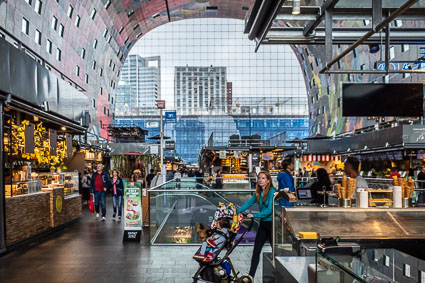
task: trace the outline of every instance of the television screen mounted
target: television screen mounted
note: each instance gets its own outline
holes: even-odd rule
[[[381,117],[389,116],[396,117],[423,117],[423,96],[424,98],[423,84],[361,84],[345,83],[343,86],[342,97],[343,117],[371,117],[369,116]]]

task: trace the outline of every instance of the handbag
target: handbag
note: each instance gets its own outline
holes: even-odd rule
[[[88,207],[91,213],[93,214],[94,212],[93,195],[94,194],[90,194],[90,198]]]

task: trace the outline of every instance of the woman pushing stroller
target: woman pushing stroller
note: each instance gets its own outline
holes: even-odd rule
[[[258,175],[256,189],[256,193],[244,204],[237,210],[237,213],[241,213],[248,209],[256,203],[259,203],[260,212],[253,214],[247,214],[248,218],[260,218],[260,224],[256,236],[249,274],[252,281],[255,276],[256,270],[259,263],[260,254],[263,246],[267,239],[272,245],[272,217],[273,197],[276,189],[272,187],[272,180],[270,174],[265,171],[261,171]]]

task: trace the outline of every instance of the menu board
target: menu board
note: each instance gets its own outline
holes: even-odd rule
[[[131,182],[125,182],[124,185],[124,240],[133,240],[140,241],[141,232],[142,228],[142,219],[141,192],[141,183],[139,182],[129,183]]]

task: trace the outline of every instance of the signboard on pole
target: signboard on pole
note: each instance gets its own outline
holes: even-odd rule
[[[226,153],[228,152],[224,151],[219,151],[219,159],[226,159]]]
[[[140,241],[141,236],[142,224],[142,217],[141,194],[141,183],[139,182],[129,183],[131,182],[125,182],[124,185],[124,240],[133,241]]]
[[[156,100],[157,104],[157,108],[160,109],[165,109],[165,100]]]
[[[166,111],[165,114],[165,122],[177,123],[175,122],[177,122],[177,118],[176,111]]]

